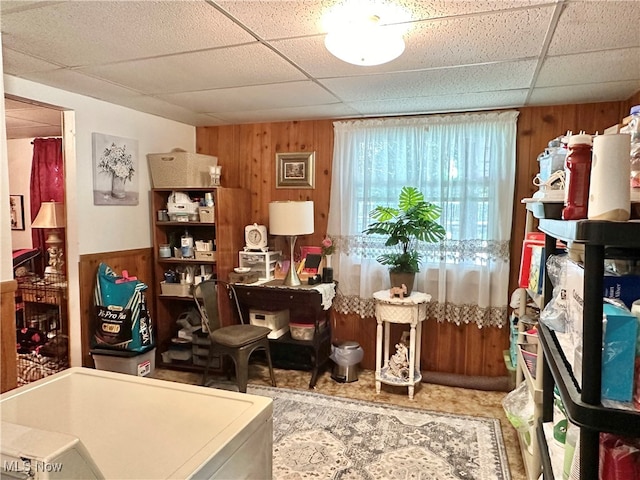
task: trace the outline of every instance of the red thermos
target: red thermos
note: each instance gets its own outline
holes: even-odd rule
[[[565,163],[565,170],[566,180],[564,208],[562,212],[562,218],[565,220],[572,220],[587,219],[587,213],[592,155],[592,139],[590,135],[586,134],[579,134],[570,136],[568,143],[568,151]]]

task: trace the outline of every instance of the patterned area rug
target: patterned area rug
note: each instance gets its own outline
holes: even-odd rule
[[[274,447],[273,478],[277,480],[315,479],[370,480],[413,479],[454,480],[511,480],[499,421],[495,419],[445,414],[421,410],[333,397],[314,393],[259,386],[249,386],[248,393],[274,398]]]

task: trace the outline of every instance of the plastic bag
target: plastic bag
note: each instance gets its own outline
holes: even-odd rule
[[[510,422],[519,432],[528,434],[533,425],[534,419],[534,404],[527,388],[526,382],[522,382],[517,388],[507,394],[503,400],[502,405],[505,411],[507,417]]]
[[[609,480],[636,480],[640,479],[640,439],[633,439],[621,437],[610,433],[600,433],[599,466],[599,478]]]
[[[356,348],[342,348],[331,345],[331,353],[329,358],[337,364],[341,366],[350,366],[358,364],[362,359],[364,355],[363,349],[359,346]]]
[[[565,333],[567,328],[567,308],[565,280],[567,254],[561,255],[551,255],[547,260],[546,266],[549,277],[553,286],[553,294],[551,299],[540,313],[540,321],[556,332]]]

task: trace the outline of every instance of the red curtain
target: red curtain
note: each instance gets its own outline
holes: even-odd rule
[[[51,201],[64,202],[64,172],[62,142],[62,138],[36,138],[33,142],[33,157],[31,173],[30,199],[31,215],[31,223],[36,217],[43,201]],[[41,229],[32,229],[33,248],[40,248],[44,246],[45,232]]]

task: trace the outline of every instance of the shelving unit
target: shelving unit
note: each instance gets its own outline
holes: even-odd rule
[[[620,222],[594,221],[583,220],[570,221],[540,219],[538,228],[546,234],[545,242],[546,252],[550,251],[557,239],[585,244],[584,284],[582,389],[580,388],[554,332],[542,324],[539,327],[539,340],[546,360],[543,375],[543,422],[551,421],[553,405],[553,381],[557,384],[569,420],[581,428],[580,441],[580,469],[583,480],[598,479],[599,455],[599,432],[607,432],[632,437],[640,437],[640,412],[636,411],[607,408],[601,405],[602,325],[602,296],[605,257],[617,258],[622,252],[637,251],[640,246],[640,221]],[[550,462],[543,470],[545,480],[554,478]],[[539,436],[539,442],[544,448],[543,436]]]
[[[246,189],[215,187],[196,188],[153,188],[151,203],[153,223],[155,297],[153,314],[156,327],[157,363],[168,368],[191,370],[201,370],[202,366],[192,362],[176,363],[163,363],[161,354],[169,348],[172,338],[177,336],[178,327],[176,321],[180,314],[195,306],[189,287],[182,290],[187,294],[178,296],[162,294],[161,285],[166,271],[177,267],[207,265],[213,272],[213,277],[226,280],[237,264],[239,251],[244,246],[244,226],[250,223],[249,218],[250,192]],[[214,222],[188,221],[159,221],[157,211],[166,209],[169,197],[173,191],[185,192],[192,199],[205,197],[205,193],[212,193],[214,201]],[[160,257],[160,244],[170,244],[172,253],[175,246],[180,247],[180,237],[186,228],[195,240],[213,241],[215,253],[214,259],[189,259],[172,257],[166,258]],[[231,324],[234,320],[231,307],[226,296],[221,296],[220,301],[221,316],[223,324]]]

